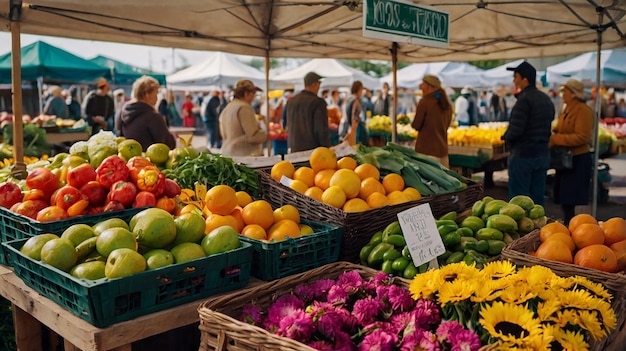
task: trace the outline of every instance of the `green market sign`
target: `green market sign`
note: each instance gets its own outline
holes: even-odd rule
[[[448,12],[437,11],[432,8],[400,0],[363,0],[363,36],[371,38],[431,47],[448,48],[449,40],[449,16]]]

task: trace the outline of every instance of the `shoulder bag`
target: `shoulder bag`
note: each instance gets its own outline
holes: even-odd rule
[[[573,168],[573,153],[569,148],[560,146],[556,146],[551,148],[550,161],[550,167],[556,170],[571,169]]]

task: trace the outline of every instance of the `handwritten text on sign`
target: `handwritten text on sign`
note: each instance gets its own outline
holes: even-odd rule
[[[363,36],[378,39],[400,42],[404,42],[418,45],[447,48],[449,41],[449,13],[437,11],[432,8],[414,4],[401,0],[364,0],[364,9]]]
[[[432,212],[429,204],[426,203],[401,212],[397,216],[414,264],[416,267],[434,259],[445,252],[445,247],[438,232]]]

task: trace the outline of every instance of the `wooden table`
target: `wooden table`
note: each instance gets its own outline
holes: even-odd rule
[[[55,144],[67,142],[85,141],[89,139],[90,135],[87,131],[82,131],[80,132],[54,133],[47,133],[46,136],[47,142],[50,144]]]
[[[18,351],[42,351],[40,323],[46,326],[63,338],[65,351],[131,351],[133,342],[198,322],[199,318],[197,310],[202,300],[200,300],[112,325],[106,328],[98,328],[81,319],[51,300],[41,295],[24,284],[22,280],[15,275],[10,268],[0,265],[0,294],[13,304],[15,333]]]

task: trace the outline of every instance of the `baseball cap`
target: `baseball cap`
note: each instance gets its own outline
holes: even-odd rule
[[[533,85],[534,85],[536,81],[536,69],[530,64],[526,61],[524,61],[516,67],[507,67],[506,69],[515,73],[519,73],[522,78],[526,78],[532,86]]]
[[[309,72],[305,75],[304,80],[304,84],[305,86],[309,86],[315,83],[323,80],[324,78],[314,72]]]
[[[238,81],[235,87],[236,90],[240,90],[244,89],[250,91],[262,91],[262,89],[254,85],[252,81],[245,79],[243,80]]]

